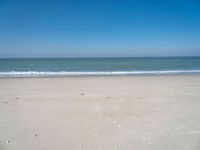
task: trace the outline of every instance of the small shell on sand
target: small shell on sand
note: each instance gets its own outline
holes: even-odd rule
[[[11,142],[9,141],[8,139],[6,142],[7,144]]]

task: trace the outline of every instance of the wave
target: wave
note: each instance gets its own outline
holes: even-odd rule
[[[0,77],[22,77],[47,76],[87,76],[104,75],[156,75],[179,74],[200,74],[200,70],[166,70],[162,71],[99,71],[83,72],[75,71],[77,72],[61,71],[57,72],[45,71],[41,72],[35,71],[16,71],[4,72],[0,72]]]

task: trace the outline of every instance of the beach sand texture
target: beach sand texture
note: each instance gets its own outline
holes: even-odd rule
[[[200,76],[196,75],[181,76],[156,76],[92,77],[71,77],[49,78],[0,78],[0,150],[200,150]]]

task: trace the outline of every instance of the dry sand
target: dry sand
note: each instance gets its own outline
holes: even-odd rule
[[[0,150],[200,150],[200,76],[191,76],[145,76],[123,77],[74,77],[52,78],[0,78]]]

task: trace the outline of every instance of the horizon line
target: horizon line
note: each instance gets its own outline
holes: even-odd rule
[[[158,57],[162,58],[177,57],[200,57],[200,55],[196,56],[193,55],[189,56],[182,56],[184,55],[180,56],[181,55],[177,56],[90,56],[76,57],[77,56],[71,57],[0,57],[0,59],[60,59],[58,58],[63,59],[70,58],[68,59],[73,58],[160,58]]]

